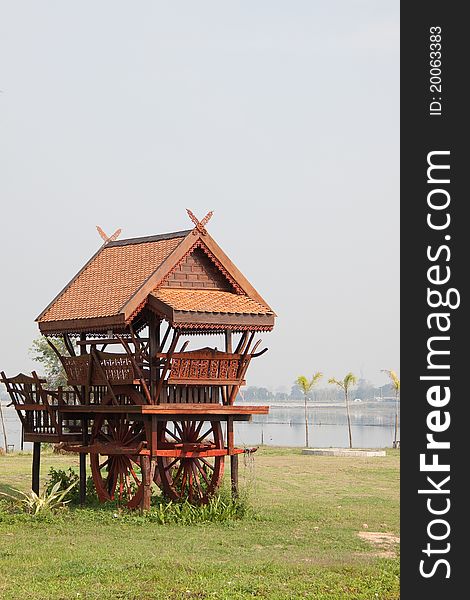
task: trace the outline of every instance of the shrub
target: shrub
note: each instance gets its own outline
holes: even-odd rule
[[[70,466],[68,470],[57,469],[50,467],[46,482],[46,491],[50,492],[56,483],[60,482],[59,490],[71,487],[65,499],[73,505],[79,504],[80,500],[80,494],[79,487],[76,485],[79,480],[79,476]],[[92,477],[90,475],[87,479],[86,491],[87,501],[97,497]]]
[[[46,485],[45,489],[46,493],[50,493],[55,485],[59,482],[59,489],[63,489],[70,488],[70,491],[66,495],[65,499],[73,504],[79,503],[79,490],[77,484],[79,480],[79,476],[70,466],[68,470],[57,469],[50,467],[46,481]]]
[[[71,500],[64,500],[65,497],[76,484],[76,481],[62,491],[60,488],[60,482],[57,482],[49,491],[46,489],[39,495],[32,491],[28,493],[12,488],[20,496],[15,496],[1,492],[0,494],[10,499],[17,508],[26,513],[34,516],[42,513],[53,512],[65,506]]]

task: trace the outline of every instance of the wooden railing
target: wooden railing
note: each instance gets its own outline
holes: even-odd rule
[[[161,389],[158,402],[161,403],[208,403],[215,404],[224,403],[224,397],[226,397],[223,386],[184,385],[165,382]]]
[[[98,385],[127,385],[132,384],[138,379],[139,375],[136,371],[132,358],[125,354],[119,354],[107,353],[95,351],[93,354],[89,354],[77,356],[62,356],[61,360],[67,375],[68,385],[73,386]]]
[[[168,384],[186,384],[206,386],[215,385],[239,385],[242,383],[240,375],[241,371],[242,355],[222,352],[210,349],[174,353],[170,358]]]
[[[59,438],[65,434],[81,432],[81,422],[75,419],[63,418],[59,411],[61,404],[74,405],[82,403],[80,397],[74,390],[64,390],[60,388],[56,390],[48,390],[43,387],[45,380],[39,378],[34,371],[32,377],[22,374],[8,379],[2,371],[1,380],[5,385],[23,426],[25,434],[55,436]]]

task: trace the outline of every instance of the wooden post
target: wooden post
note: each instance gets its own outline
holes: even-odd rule
[[[230,456],[231,470],[231,489],[232,497],[234,500],[238,498],[238,454],[234,454]]]
[[[79,453],[79,488],[80,504],[83,505],[86,503],[86,478],[87,480],[86,471],[86,453]],[[84,417],[82,420],[82,441],[83,445],[87,445],[88,441],[88,420]],[[88,396],[88,387],[83,385],[81,389],[83,397]],[[80,354],[82,355],[86,354],[86,345],[80,345]],[[80,341],[86,341],[86,334],[81,333],[80,336]],[[84,399],[88,404],[89,398]]]
[[[238,455],[233,453],[234,445],[233,418],[234,417],[227,417],[227,451],[230,456],[231,476],[231,486],[232,498],[235,499],[238,497]]]
[[[225,352],[229,353],[233,353],[232,346],[232,331],[228,329],[225,332]],[[222,389],[223,404],[229,404],[229,399],[231,395],[232,390],[232,386],[224,386]]]
[[[86,467],[87,469],[86,460],[86,453],[81,452],[79,455],[79,484],[80,500],[80,504],[83,505],[86,503],[86,492],[87,480]],[[82,419],[83,437],[83,442],[85,446],[87,442],[86,428],[88,427],[87,419]]]
[[[0,400],[0,419],[2,423],[3,432],[4,444],[5,453],[9,452],[8,451],[8,446],[6,430],[1,401],[1,398]]]
[[[228,329],[226,330],[225,331],[225,350],[228,354],[233,352],[232,347],[232,331]]]
[[[140,459],[142,478],[143,492],[141,506],[141,512],[150,510],[151,496],[151,470],[150,457],[147,455],[141,455]]]
[[[40,468],[41,442],[33,442],[33,451],[32,474],[32,491],[39,495]]]
[[[148,316],[149,342],[148,348],[150,360],[150,393],[153,403],[157,404],[160,401],[155,396],[158,386],[158,382],[160,378],[160,369],[155,362],[158,360],[155,355],[160,351],[160,327],[161,321],[153,312],[149,311]]]

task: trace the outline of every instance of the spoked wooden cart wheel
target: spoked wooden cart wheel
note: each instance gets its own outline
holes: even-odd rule
[[[157,466],[162,488],[166,496],[175,501],[186,499],[193,504],[205,504],[216,491],[221,483],[224,470],[224,456],[204,456],[204,452],[211,450],[220,450],[224,448],[222,430],[220,422],[200,421],[167,421],[160,424],[159,437],[159,447],[171,450],[186,452],[192,456],[158,457]]]
[[[116,500],[126,504],[128,508],[136,508],[140,504],[143,493],[142,477],[138,452],[147,438],[144,422],[133,419],[126,414],[112,414],[111,409],[109,414],[97,416],[93,425],[90,443],[102,445],[103,453],[90,453],[90,460],[92,475],[98,497],[101,502]],[[115,395],[119,404],[144,404],[145,400],[134,388],[130,387]],[[107,395],[103,399],[103,404],[111,404],[114,398]]]

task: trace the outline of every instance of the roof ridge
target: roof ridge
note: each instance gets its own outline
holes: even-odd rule
[[[133,238],[123,239],[110,242],[104,245],[105,248],[120,246],[158,241],[169,239],[179,238],[185,237],[193,230],[181,230],[183,231],[172,232],[150,236],[148,236]]]

